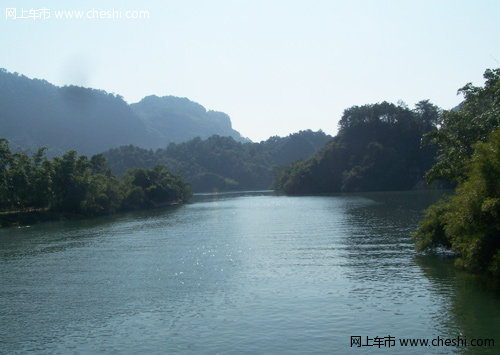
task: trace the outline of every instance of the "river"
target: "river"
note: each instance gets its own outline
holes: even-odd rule
[[[415,252],[410,234],[417,227],[423,209],[438,198],[437,191],[351,194],[319,197],[294,197],[276,196],[271,193],[211,194],[193,196],[192,202],[181,206],[84,220],[46,223],[20,228],[0,229],[0,352],[77,353],[312,353],[463,353],[493,353],[500,348],[500,296],[498,289],[477,277],[455,270],[451,259],[443,255],[420,255]],[[402,347],[400,341],[407,338],[429,339],[429,346]],[[464,346],[446,346],[443,341],[456,338],[468,341]],[[470,343],[495,339],[496,346],[473,347]]]

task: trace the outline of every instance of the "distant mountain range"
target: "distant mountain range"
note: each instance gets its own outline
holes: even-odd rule
[[[149,96],[134,104],[127,104],[121,96],[108,93],[102,90],[72,86],[58,87],[44,80],[32,79],[0,68],[0,137],[9,139],[12,150],[34,151],[42,146],[48,147],[48,156],[59,155],[71,149],[77,150],[80,154],[93,155],[114,147],[131,144],[148,149],[164,148],[171,142],[177,143],[186,141],[196,137],[207,138],[212,135],[227,136],[241,142],[249,141],[232,128],[230,117],[225,113],[207,110],[201,105],[186,98]]]

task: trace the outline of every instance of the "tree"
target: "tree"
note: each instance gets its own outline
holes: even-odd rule
[[[185,183],[177,176],[171,173],[162,165],[157,165],[151,169],[143,169],[141,168],[129,170],[124,178],[127,190],[124,202],[124,208],[131,209],[141,207],[152,207],[168,203],[186,201],[191,195],[191,189],[189,185]]]
[[[439,145],[437,162],[429,171],[427,175],[428,180],[447,179],[456,183],[457,187],[454,195],[428,208],[425,217],[414,235],[417,249],[422,250],[440,247],[450,248],[460,256],[455,263],[469,270],[500,276],[500,69],[486,70],[484,76],[486,80],[484,87],[476,87],[468,84],[458,91],[465,95],[465,99],[458,109],[444,112],[440,119],[441,126],[439,131],[428,134],[426,139]]]
[[[440,130],[429,132],[424,138],[426,142],[435,144],[439,147],[436,164],[429,170],[426,176],[429,182],[442,179],[455,183],[459,183],[465,178],[468,167],[467,161],[472,157],[474,144],[479,141],[484,143],[490,133],[500,126],[500,69],[491,70],[487,69],[484,74],[486,81],[484,87],[476,87],[470,83],[461,88],[458,92],[464,95],[465,100],[457,110],[444,111],[439,120]]]
[[[53,167],[50,161],[48,161],[45,155],[46,148],[42,147],[33,155],[32,159],[33,165],[31,177],[30,176],[32,189],[30,205],[35,208],[43,208],[48,206],[52,196],[52,186]]]
[[[129,168],[151,168],[158,164],[165,165],[170,171],[181,176],[192,185],[195,191],[232,190],[267,189],[272,185],[272,172],[279,166],[290,163],[296,160],[307,158],[329,141],[331,137],[320,131],[316,132],[308,130],[292,134],[286,137],[272,137],[265,141],[258,143],[240,143],[230,137],[212,136],[204,140],[198,137],[186,142],[177,144],[171,143],[167,148],[154,151],[131,146],[125,146],[103,153],[110,163],[111,170],[117,174],[122,174]]]
[[[440,109],[426,100],[418,103],[413,111],[404,105],[395,105],[387,102],[353,107],[346,109],[339,123],[339,133],[327,145],[306,161],[291,166],[282,170],[281,176],[275,174],[275,187],[289,194],[328,193],[346,191],[402,190],[410,189],[423,180],[424,173],[433,163],[434,150],[429,147],[421,147],[421,140],[424,133],[437,128],[433,124]]]
[[[51,162],[45,158],[45,148],[38,149],[31,158],[23,153],[12,154],[5,139],[0,139],[0,209],[15,212],[30,209],[49,209],[56,212],[89,215],[103,215],[123,210],[153,207],[175,202],[185,202],[191,195],[191,187],[177,176],[169,172],[162,166],[157,166],[151,169],[137,169],[127,174],[122,181],[112,174],[103,155],[95,155],[90,160],[85,156],[80,156],[74,151],[69,151],[61,157],[57,157]]]
[[[415,104],[415,111],[420,119],[422,123],[427,129],[429,131],[431,131],[433,127],[437,127],[439,123],[439,116],[441,115],[442,111],[440,108],[433,104],[428,100],[422,100]]]
[[[9,148],[8,140],[1,138],[0,141],[0,209],[7,208],[9,204],[8,199],[9,201],[8,189],[7,176],[8,168],[11,163],[12,159],[12,154]]]
[[[62,211],[76,213],[82,212],[81,207],[81,202],[85,199],[90,183],[90,179],[91,173],[90,164],[86,156],[78,156],[76,151],[72,150],[63,155],[62,158],[56,157],[53,162],[54,168],[54,172],[52,180],[52,187],[54,195],[51,208],[58,211]]]
[[[456,189],[456,194],[447,201],[442,201],[428,209],[424,220],[415,235],[418,251],[441,246],[450,249],[461,255],[456,264],[473,271],[488,273],[500,277],[500,129],[497,129],[486,142],[479,142],[474,147],[472,158],[468,163],[465,176]]]
[[[108,177],[111,173],[108,162],[107,161],[103,154],[98,154],[93,156],[92,155],[90,162],[90,167],[93,175],[94,174],[99,174],[108,175]]]
[[[95,174],[90,177],[88,188],[85,195],[85,199],[80,204],[81,212],[88,215],[101,215],[113,213],[121,209],[124,193],[123,183],[115,177],[102,174]]]
[[[12,207],[16,209],[21,209],[27,207],[31,199],[32,188],[30,176],[31,176],[33,167],[29,158],[29,157],[21,153],[15,153],[13,157],[10,168],[7,172],[6,176],[8,195],[8,199]]]

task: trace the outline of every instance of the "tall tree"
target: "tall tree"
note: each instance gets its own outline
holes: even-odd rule
[[[454,195],[428,208],[425,217],[414,235],[417,249],[422,250],[439,247],[449,248],[458,254],[457,264],[467,269],[500,277],[500,69],[486,71],[484,75],[486,81],[484,87],[475,87],[470,84],[459,90],[466,97],[459,109],[444,112],[440,119],[441,127],[439,131],[430,133],[427,138],[439,145],[439,153],[437,162],[427,174],[428,179],[448,179],[458,184]]]
[[[488,70],[484,72],[485,83],[484,87],[477,87],[469,83],[457,91],[464,95],[465,99],[458,109],[446,111],[440,116],[439,123],[440,129],[426,134],[425,141],[435,144],[439,147],[436,164],[427,172],[427,179],[431,181],[442,179],[457,183],[465,178],[468,167],[467,163],[473,152],[473,147],[476,142],[484,142],[490,133],[500,126],[500,69]]]

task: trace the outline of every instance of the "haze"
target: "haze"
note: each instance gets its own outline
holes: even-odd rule
[[[28,1],[4,3],[1,8],[0,27],[2,35],[1,67],[60,85],[72,84],[101,89],[122,95],[128,103],[133,103],[150,94],[187,97],[211,109],[225,112],[230,115],[234,128],[256,142],[274,135],[284,135],[304,129],[323,129],[326,133],[335,134],[343,110],[353,105],[402,100],[411,106],[424,98],[445,109],[457,105],[462,99],[454,93],[473,78],[473,84],[481,85],[483,70],[500,66],[500,2],[496,1],[148,1],[69,1]],[[64,10],[89,12],[95,9],[105,11],[145,11],[145,18],[108,18],[56,19],[55,11]],[[25,10],[46,8],[52,12],[50,18],[24,19],[7,17],[7,8],[16,8],[18,16]]]

